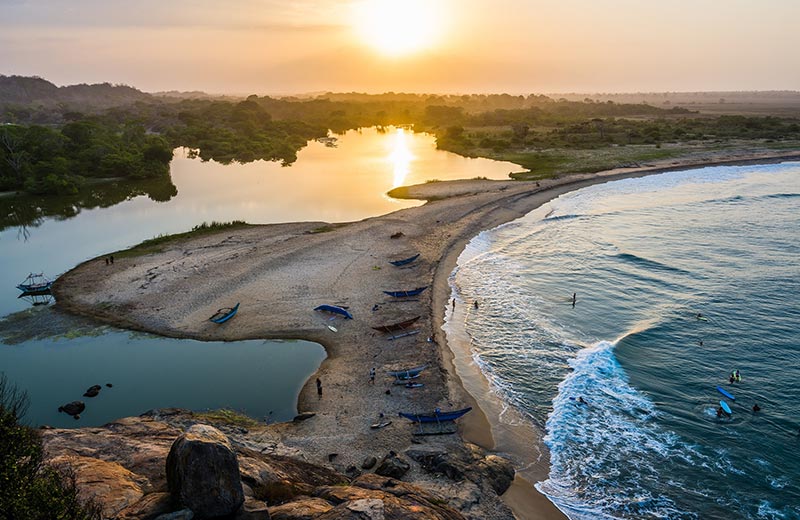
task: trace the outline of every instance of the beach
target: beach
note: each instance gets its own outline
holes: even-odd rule
[[[452,312],[448,280],[466,243],[481,231],[514,220],[563,193],[595,183],[702,165],[682,162],[529,182],[472,180],[428,183],[397,190],[393,195],[430,201],[426,205],[343,225],[312,222],[247,227],[165,243],[161,251],[139,256],[119,254],[110,266],[101,257],[83,263],[57,280],[55,291],[60,309],[102,320],[113,325],[174,337],[229,341],[259,338],[302,338],[323,344],[328,354],[318,373],[307,381],[300,395],[299,411],[317,413],[310,421],[273,425],[285,445],[296,449],[307,459],[322,463],[333,452],[341,466],[359,465],[364,456],[390,450],[401,452],[411,445],[413,427],[397,418],[397,412],[427,412],[473,406],[477,408],[460,420],[461,438],[488,450],[503,450],[504,441],[486,391],[487,383],[464,356],[464,345],[449,344],[442,330],[446,312]],[[506,498],[518,518],[559,518],[564,516],[525,481],[518,479]],[[419,315],[417,334],[391,340],[371,327],[399,322]],[[427,364],[419,380],[425,387],[410,389],[395,385],[386,372]],[[222,326],[207,321],[217,309],[241,303],[238,316]],[[355,319],[346,320],[312,311],[320,304],[346,306]],[[382,290],[406,290],[430,285],[420,296],[394,302]],[[459,436],[436,436],[422,442],[446,449],[462,442]],[[776,161],[799,156],[786,154],[740,158],[736,161]],[[543,479],[547,473],[546,451],[538,438],[534,443],[543,455],[537,468]],[[420,253],[419,260],[398,268],[388,263]],[[369,429],[382,413],[392,424],[379,430]],[[455,312],[447,318],[458,322],[458,312],[471,302],[457,302]],[[374,385],[368,381],[371,367],[378,371]],[[315,379],[322,381],[322,396],[318,395]],[[423,477],[416,470],[408,475],[411,480]],[[724,159],[702,163],[731,164]],[[529,435],[542,435],[531,427]]]

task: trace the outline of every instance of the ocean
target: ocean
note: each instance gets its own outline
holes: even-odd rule
[[[452,278],[455,299],[469,304],[464,326],[471,340],[471,354],[499,397],[544,431],[551,462],[549,477],[535,486],[572,519],[623,518],[800,519],[800,162],[765,165],[710,167],[604,183],[565,194],[518,220],[481,234],[469,243]],[[717,417],[721,399],[728,403],[734,413]],[[742,381],[729,383],[729,374],[738,369]],[[737,399],[722,396],[717,385]]]

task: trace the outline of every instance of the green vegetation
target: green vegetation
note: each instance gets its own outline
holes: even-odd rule
[[[182,233],[165,235],[161,234],[151,239],[146,240],[137,245],[125,250],[119,251],[114,253],[114,257],[124,258],[144,255],[162,252],[166,245],[182,240],[216,232],[228,229],[238,229],[252,226],[244,221],[235,220],[230,222],[218,222],[204,223],[194,226],[191,231]]]
[[[74,475],[64,468],[60,470],[45,463],[41,438],[38,431],[20,423],[29,403],[26,393],[20,391],[8,382],[4,374],[0,373],[0,519],[61,520],[92,520],[101,518],[101,512],[97,504],[81,502],[78,498]]]

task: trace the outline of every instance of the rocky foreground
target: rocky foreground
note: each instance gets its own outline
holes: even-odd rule
[[[359,466],[340,467],[333,452],[328,457],[329,463],[322,465],[305,462],[294,449],[283,445],[270,427],[260,425],[250,429],[229,424],[203,425],[190,411],[162,410],[120,420],[98,428],[42,430],[45,448],[51,463],[70,466],[74,470],[81,497],[99,502],[105,518],[133,520],[211,518],[300,520],[305,519],[422,519],[455,520],[465,518],[512,518],[511,511],[496,498],[510,486],[515,474],[510,462],[468,444],[459,450],[444,451],[431,444],[414,445],[400,454],[391,451],[367,456]],[[413,475],[414,485],[399,480]]]

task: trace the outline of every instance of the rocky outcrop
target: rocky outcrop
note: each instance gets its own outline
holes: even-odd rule
[[[375,471],[376,474],[397,479],[401,479],[410,468],[410,465],[404,460],[397,456],[394,452],[391,452],[385,456]]]
[[[85,404],[81,401],[75,401],[62,405],[57,411],[66,413],[78,419],[80,414],[85,410]]]
[[[507,491],[514,479],[515,475],[515,471],[511,462],[506,459],[493,455],[489,455],[477,463],[476,471],[479,473],[498,495],[501,495]]]
[[[331,510],[334,506],[329,502],[323,499],[314,497],[303,497],[301,496],[290,502],[277,506],[269,508],[272,520],[312,520]]]
[[[244,496],[237,457],[227,437],[212,426],[198,424],[191,427],[174,442],[167,457],[166,466],[168,489],[177,503],[192,510],[198,518],[211,518],[233,514],[244,504]]]

